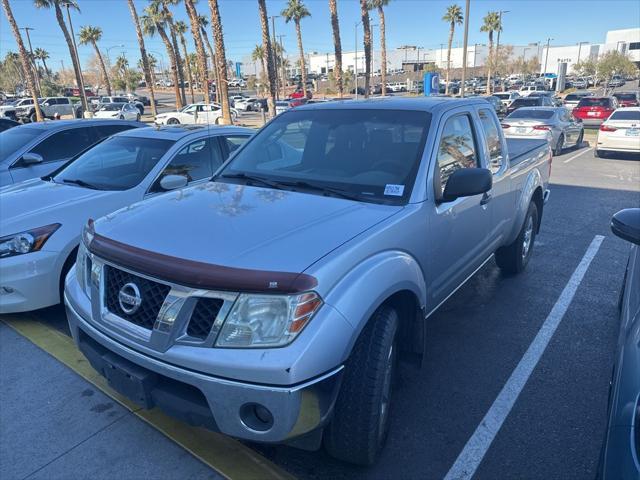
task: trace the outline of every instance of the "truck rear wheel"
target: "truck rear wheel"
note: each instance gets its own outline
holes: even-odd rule
[[[522,272],[525,268],[531,256],[535,240],[539,216],[536,204],[532,201],[530,205],[522,227],[516,239],[509,245],[498,249],[495,254],[496,261],[500,269],[505,273],[514,274]]]
[[[341,389],[335,404],[333,418],[324,433],[324,445],[329,454],[341,460],[362,465],[371,465],[375,460],[386,439],[389,424],[391,401],[397,361],[397,349],[396,340],[399,323],[398,313],[392,307],[384,306],[376,311],[361,334],[346,365]]]

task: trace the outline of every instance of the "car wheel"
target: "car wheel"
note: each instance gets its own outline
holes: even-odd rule
[[[602,150],[594,149],[594,157],[599,158],[606,158],[607,154],[603,151]]]
[[[167,125],[176,125],[180,123],[178,119],[174,118],[171,118],[166,121]]]
[[[124,116],[122,115],[120,115],[119,118],[120,120],[124,120]]]
[[[141,115],[138,113],[136,116],[136,120],[138,123],[141,119]]]
[[[220,116],[215,119],[215,125],[221,125],[222,118]]]
[[[562,154],[562,152],[564,144],[564,136],[565,135],[561,134],[560,135],[557,142],[553,152],[553,156],[558,156]]]
[[[360,335],[345,366],[341,387],[335,404],[333,418],[324,433],[324,445],[329,454],[341,460],[362,465],[372,465],[384,444],[388,431],[392,396],[397,363],[397,334],[400,319],[395,309],[383,305],[374,314]]]
[[[37,117],[35,111],[29,115],[29,120],[32,124],[33,123],[37,122]]]
[[[68,273],[73,265],[75,264],[77,256],[78,251],[78,247],[75,247],[71,252],[67,258],[64,263],[61,271],[61,275],[59,281],[59,287],[60,303],[64,303],[64,290],[65,280]]]
[[[136,106],[140,113],[140,115],[143,115],[144,113],[144,107],[140,105],[136,105]]]
[[[536,203],[532,201],[530,205],[522,227],[516,239],[509,245],[499,248],[495,254],[496,262],[501,270],[505,273],[512,274],[516,274],[522,272],[526,267],[531,256],[536,236],[539,215]]]
[[[584,136],[584,130],[582,130],[579,135],[576,143],[576,147],[579,148],[583,145],[582,144]]]

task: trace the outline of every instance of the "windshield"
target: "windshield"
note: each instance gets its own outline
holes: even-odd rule
[[[219,176],[244,174],[276,182],[294,183],[303,182],[318,189],[323,187],[341,190],[363,201],[398,204],[407,200],[410,194],[432,116],[428,112],[361,109],[329,109],[325,110],[291,110],[274,119],[239,151]]]
[[[589,107],[609,107],[609,98],[584,98],[579,101],[578,107],[588,106]]]
[[[633,120],[640,121],[640,110],[616,110],[609,118],[609,120]]]
[[[58,183],[72,183],[103,190],[125,190],[133,187],[140,183],[173,144],[172,140],[114,136],[108,139],[83,153],[56,175],[52,180]]]
[[[0,133],[0,161],[3,161],[44,132],[44,129],[29,127],[16,127]]]
[[[516,110],[506,118],[514,119],[512,118],[535,119],[549,119],[553,117],[555,111],[549,110],[545,110],[529,109],[524,108]]]
[[[500,99],[508,99],[510,98],[510,94],[508,93],[495,93],[494,96]]]
[[[523,98],[515,99],[511,105],[513,106],[511,107],[530,106],[534,106],[539,104],[540,102],[540,97],[532,97],[530,98]]]
[[[636,94],[634,93],[615,93],[613,96],[620,100],[637,100]]]
[[[121,110],[123,105],[119,104],[112,103],[110,104],[104,105],[98,110],[101,111],[119,111]]]

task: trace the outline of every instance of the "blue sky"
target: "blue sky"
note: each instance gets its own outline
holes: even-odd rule
[[[503,17],[504,30],[501,37],[501,43],[524,44],[554,38],[554,44],[574,44],[579,41],[603,43],[606,30],[639,27],[640,2],[633,0],[510,0],[471,0],[469,44],[486,42],[486,35],[479,31],[483,16],[490,10],[510,10]],[[448,27],[441,19],[447,5],[457,3],[464,7],[464,0],[392,0],[386,10],[388,49],[406,44],[435,49],[447,41]],[[112,46],[111,59],[123,51],[131,61],[137,61],[139,54],[134,28],[131,22],[126,0],[78,0],[82,13],[71,13],[76,34],[82,25],[100,26],[103,30],[102,50]],[[219,0],[228,59],[239,62],[262,40],[256,0]],[[58,69],[61,61],[70,66],[67,48],[52,11],[36,9],[31,0],[10,0],[18,25],[34,27],[30,37],[34,48],[39,47],[47,50],[51,57],[47,64]],[[321,52],[332,51],[333,47],[327,0],[305,0],[312,16],[302,22],[304,46],[307,52]],[[360,20],[359,2],[355,0],[338,0],[343,50],[352,50],[354,42],[354,24]],[[3,13],[0,17],[0,56],[16,48],[12,33]],[[286,35],[283,39],[286,51],[295,53],[297,49],[293,24],[285,24],[281,18],[276,20],[276,33]],[[156,52],[156,56],[166,55],[162,42],[157,38],[146,39],[148,49]],[[286,4],[286,0],[267,0],[269,15],[277,15]],[[91,47],[82,46],[78,48],[82,63],[92,55]],[[187,20],[184,5],[172,8],[176,18]],[[209,16],[208,0],[199,0],[197,7],[200,12]],[[458,28],[453,44],[462,43],[462,28]],[[147,2],[143,0],[135,0],[140,14]],[[376,13],[371,11],[372,23],[378,23]],[[377,27],[373,35],[377,39]]]

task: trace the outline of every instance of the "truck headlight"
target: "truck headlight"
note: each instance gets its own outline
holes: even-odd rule
[[[241,294],[238,298],[227,318],[216,341],[217,347],[254,348],[279,347],[291,343],[304,328],[322,304],[321,298],[313,292],[296,295],[275,295]]]
[[[41,249],[49,238],[61,225],[58,223],[53,224],[18,233],[0,238],[0,258],[5,258],[37,251]]]

